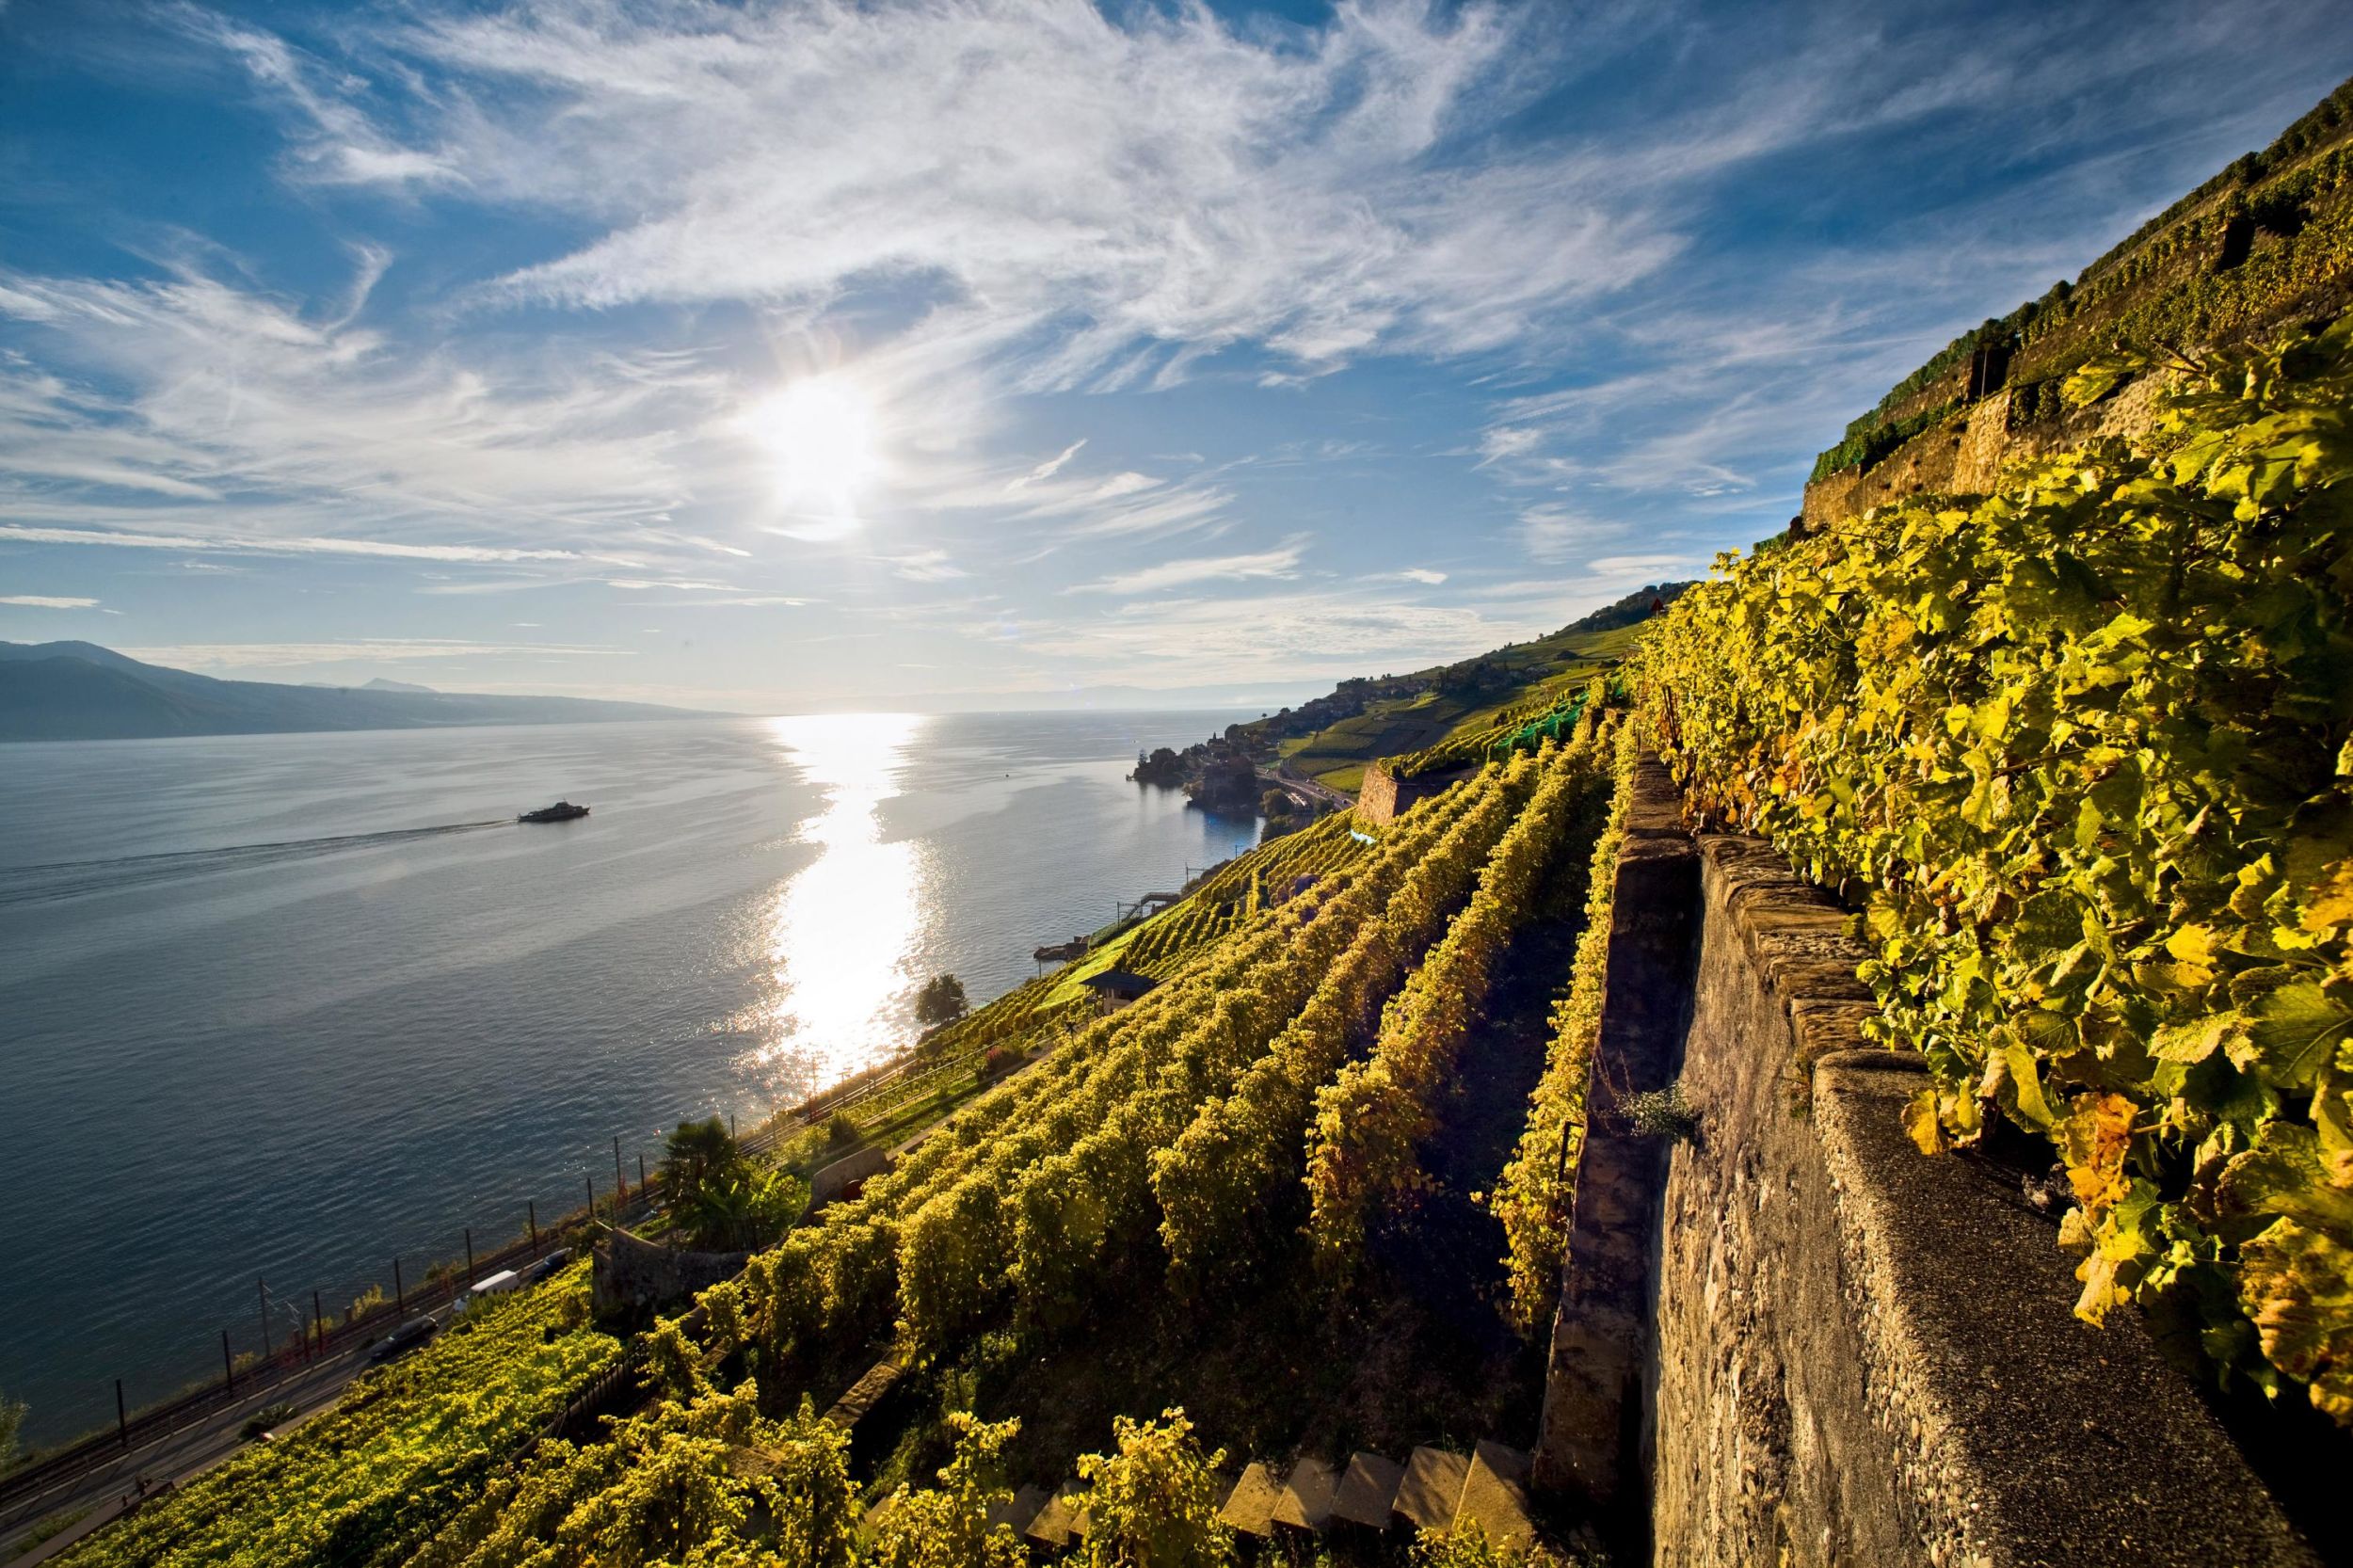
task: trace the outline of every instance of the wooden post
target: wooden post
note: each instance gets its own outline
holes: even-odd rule
[[[318,1352],[323,1353],[324,1344],[323,1306],[320,1298],[320,1293],[314,1288],[313,1295],[314,1319],[313,1319],[315,1348]]]
[[[233,1360],[232,1356],[228,1331],[224,1328],[220,1334],[222,1351],[224,1361],[225,1389],[233,1392],[234,1380]]]
[[[257,1290],[259,1296],[264,1356],[266,1361],[271,1352],[267,1309],[266,1282],[257,1277]]]
[[[539,1255],[539,1240],[536,1221],[536,1202],[527,1200],[527,1217],[533,1258],[536,1260]]]
[[[474,1263],[470,1226],[464,1228],[464,1238],[466,1259],[466,1275],[468,1288],[471,1288],[474,1283]]]
[[[587,1196],[588,1215],[592,1223],[596,1213],[592,1176],[584,1176],[584,1185]]]
[[[405,1316],[405,1295],[398,1260],[396,1256],[392,1262],[395,1280],[396,1306],[396,1315]]]
[[[619,1208],[627,1199],[627,1191],[617,1134],[613,1137],[613,1147],[616,1183],[616,1212],[617,1217]]]
[[[637,1160],[640,1172],[640,1191],[641,1196],[648,1185],[644,1153],[640,1151],[637,1156]]]
[[[119,1432],[122,1448],[127,1451],[130,1446],[127,1428],[127,1416],[122,1380],[117,1379],[115,1383],[115,1388],[118,1415]]]

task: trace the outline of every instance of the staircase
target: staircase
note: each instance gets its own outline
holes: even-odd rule
[[[1497,1548],[1524,1548],[1533,1537],[1527,1497],[1528,1454],[1483,1439],[1469,1455],[1427,1447],[1417,1448],[1401,1465],[1380,1454],[1356,1452],[1343,1468],[1309,1454],[1280,1469],[1254,1462],[1233,1481],[1218,1516],[1240,1535],[1267,1541],[1282,1535],[1319,1537],[1338,1533],[1378,1537],[1391,1530],[1477,1530]],[[1050,1494],[1029,1486],[991,1515],[1040,1548],[1064,1551],[1090,1533],[1084,1486],[1073,1477]]]

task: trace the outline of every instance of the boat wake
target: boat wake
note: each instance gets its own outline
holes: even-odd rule
[[[168,880],[250,869],[332,854],[391,846],[458,833],[515,825],[510,818],[458,824],[107,858],[0,867],[0,906],[31,904],[130,889]]]

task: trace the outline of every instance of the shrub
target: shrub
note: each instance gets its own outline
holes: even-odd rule
[[[1170,1408],[1156,1424],[1118,1416],[1114,1421],[1116,1454],[1082,1456],[1078,1463],[1080,1477],[1093,1484],[1088,1502],[1092,1524],[1081,1559],[1088,1568],[1222,1568],[1233,1552],[1232,1531],[1218,1518],[1221,1490],[1211,1473],[1225,1458],[1223,1449],[1204,1456],[1181,1408]]]

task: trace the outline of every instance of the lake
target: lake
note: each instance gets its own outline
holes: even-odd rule
[[[367,1287],[458,1253],[467,1224],[486,1247],[521,1231],[527,1200],[549,1215],[579,1205],[585,1176],[609,1194],[618,1134],[630,1179],[680,1117],[732,1113],[745,1127],[912,1040],[912,990],[932,973],[955,972],[977,1005],[1032,975],[1031,948],[1102,926],[1118,905],[1255,842],[1257,823],[1191,810],[1180,794],[1126,782],[1139,745],[1187,743],[1242,714],[1154,712],[836,716],[0,745],[0,1131],[19,1174],[0,1295],[0,1394],[30,1402],[27,1441],[53,1441],[111,1418],[117,1376],[136,1407],[218,1368],[220,1329],[258,1349],[264,1280],[276,1336],[290,1335],[316,1288],[333,1313]],[[519,826],[513,815],[564,796],[593,807],[583,822]]]

